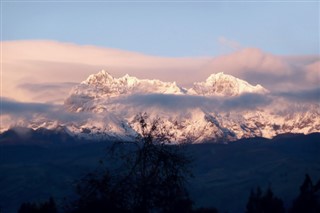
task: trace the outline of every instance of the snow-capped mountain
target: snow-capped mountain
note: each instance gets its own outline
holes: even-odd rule
[[[188,91],[190,94],[194,94],[206,96],[235,96],[240,95],[244,93],[267,93],[268,91],[260,85],[259,84],[255,86],[252,85],[245,81],[223,73],[224,72],[221,72],[216,74],[212,74],[207,78],[205,82],[200,82],[194,83],[194,86]]]
[[[305,133],[320,132],[320,111],[319,104],[307,104],[293,103],[280,97],[272,96],[268,90],[259,85],[254,86],[245,81],[223,73],[212,74],[205,82],[194,83],[193,87],[189,89],[179,87],[176,83],[164,82],[157,80],[140,79],[126,75],[116,79],[104,70],[96,74],[91,75],[77,86],[72,89],[64,105],[65,113],[76,119],[70,120],[49,119],[44,116],[34,116],[33,120],[25,123],[34,129],[41,128],[55,129],[63,127],[69,134],[90,139],[108,139],[133,140],[140,132],[140,124],[137,115],[144,115],[148,124],[157,119],[161,128],[165,129],[173,142],[185,142],[200,143],[205,141],[220,142],[228,142],[242,138],[257,137],[265,137],[270,138],[283,133]]]
[[[140,79],[127,75],[120,78],[115,78],[108,73],[104,69],[98,73],[91,75],[84,81],[79,85],[72,90],[71,95],[66,101],[66,105],[70,107],[71,110],[77,109],[79,111],[83,110],[83,105],[88,102],[92,100],[101,99],[107,99],[126,95],[141,94],[157,93],[164,94],[174,94],[178,95],[186,93],[185,92],[184,88],[178,87],[176,83],[163,82],[158,80],[154,80]]]

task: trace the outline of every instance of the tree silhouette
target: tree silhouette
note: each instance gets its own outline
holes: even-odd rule
[[[309,175],[307,174],[306,173],[305,179],[303,183],[300,188],[300,193],[298,197],[294,200],[292,208],[290,209],[290,213],[306,213],[304,212],[313,213],[319,213],[320,211],[320,179],[316,185],[313,185],[312,181]]]
[[[18,213],[55,213],[57,212],[57,208],[54,200],[51,196],[48,201],[44,202],[39,204],[30,202],[22,203],[19,209],[18,208]]]
[[[204,207],[193,210],[194,213],[218,213],[218,210],[215,208],[202,208]]]
[[[154,212],[175,212],[179,211],[188,212],[192,212],[192,203],[185,187],[186,180],[190,173],[188,169],[189,159],[181,150],[178,146],[170,145],[170,136],[167,130],[158,118],[149,123],[147,114],[140,114],[135,118],[139,125],[140,130],[135,142],[122,142],[114,143],[108,153],[115,161],[109,159],[108,164],[114,166],[112,167],[102,164],[103,168],[96,172],[88,174],[82,179],[78,185],[77,190],[79,197],[72,205],[71,212],[137,212],[141,213]]]
[[[270,187],[269,187],[265,193],[264,195],[262,191],[259,186],[256,190],[257,191],[251,190],[251,191],[248,202],[246,208],[246,213],[284,213],[285,211],[282,200],[274,196],[274,195]]]

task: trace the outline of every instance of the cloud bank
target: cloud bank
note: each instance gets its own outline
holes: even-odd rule
[[[122,115],[129,112],[129,116],[134,116],[134,113],[145,112],[151,112],[154,110],[161,113],[174,112],[178,115],[185,115],[195,109],[199,109],[205,112],[228,113],[238,113],[260,109],[270,109],[276,113],[285,110],[285,112],[292,112],[305,111],[310,109],[310,105],[319,109],[320,105],[320,87],[308,90],[262,94],[255,94],[251,93],[243,94],[239,96],[227,97],[212,96],[210,97],[190,95],[154,94],[137,94],[126,96],[112,98],[105,102],[100,102],[108,109],[108,113],[78,112],[80,113],[70,112],[62,105],[47,103],[22,102],[7,98],[1,96],[1,113],[0,118],[1,122],[1,126],[0,130],[8,127],[36,121],[39,123],[45,123],[58,121],[60,123],[82,123],[91,120],[95,122],[100,122],[105,123],[107,118],[115,114]],[[35,89],[32,85],[29,89]]]
[[[72,86],[86,79],[90,74],[95,73],[104,68],[117,78],[127,73],[138,78],[159,79],[165,81],[174,81],[183,86],[190,86],[193,82],[205,80],[211,73],[223,72],[248,81],[252,84],[260,84],[271,91],[279,91],[304,90],[316,87],[320,84],[320,61],[319,56],[280,56],[267,53],[255,48],[240,48],[236,43],[223,39],[219,40],[235,47],[236,51],[232,53],[215,57],[173,58],[151,56],[133,52],[92,46],[85,46],[53,41],[7,41],[1,42],[3,55],[2,60],[2,91],[1,95],[21,101],[62,103],[67,96]]]
[[[270,94],[262,94],[246,93],[239,96],[226,97],[216,96],[177,95],[169,94],[135,94],[127,96],[121,96],[109,99],[108,101],[103,103],[106,107],[109,105],[120,105],[126,108],[145,111],[151,108],[161,109],[167,111],[185,111],[198,108],[205,111],[228,112],[236,111],[237,112],[251,110],[268,107],[274,105],[281,99],[285,101],[285,103],[300,104],[315,104],[320,106],[320,88],[316,88],[309,90],[285,92]],[[86,112],[77,113],[68,111],[63,105],[48,103],[24,102],[17,101],[6,97],[1,97],[1,116],[7,115],[15,117],[32,118],[36,115],[36,117],[42,116],[52,120],[59,120],[65,122],[81,121],[96,115],[94,113]]]
[[[159,94],[143,94],[139,95],[139,94],[132,95],[128,97],[122,98],[117,98],[112,101],[114,104],[119,103],[127,105],[134,108],[149,109],[147,108],[153,107],[170,111],[182,111],[191,109],[195,108],[199,108],[206,111],[220,111],[224,112],[236,110],[238,111],[255,109],[258,107],[263,107],[267,106],[272,103],[272,98],[266,95],[249,93],[238,96],[232,97],[220,97],[216,96],[210,97],[201,96],[185,95]]]
[[[289,101],[291,101],[301,103],[315,103],[320,105],[320,87],[317,88],[293,92],[283,92],[275,94],[275,96],[281,97]]]
[[[3,114],[16,114],[37,113],[47,113],[51,111],[55,111],[56,110],[56,106],[51,104],[38,103],[34,103],[18,102],[9,98],[1,97],[1,110]]]
[[[90,113],[80,113],[82,114],[77,113],[69,112],[65,109],[63,105],[54,104],[46,103],[26,102],[22,102],[11,99],[5,97],[1,97],[1,116],[0,114],[1,121],[8,122],[12,124],[20,120],[31,121],[34,119],[41,119],[45,122],[51,120],[58,120],[62,122],[80,122],[90,117]],[[12,121],[6,121],[8,117]]]

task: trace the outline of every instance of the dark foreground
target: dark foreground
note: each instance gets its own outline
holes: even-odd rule
[[[293,135],[278,137],[272,140],[256,139],[244,140],[226,145],[220,144],[210,144],[188,145],[183,148],[193,160],[192,167],[193,176],[188,185],[191,197],[195,202],[196,206],[209,207],[215,207],[221,212],[244,212],[251,189],[260,186],[263,190],[270,186],[276,196],[283,200],[285,207],[291,206],[292,201],[299,193],[299,188],[307,172],[315,182],[320,179],[320,134],[305,135]],[[28,201],[45,201],[52,195],[60,206],[64,204],[65,198],[72,197],[74,192],[74,181],[82,177],[89,172],[98,167],[98,162],[105,156],[108,142],[90,143],[79,143],[75,142],[64,144],[32,144],[27,143],[10,145],[0,145],[0,200],[1,212],[16,212],[21,203]]]

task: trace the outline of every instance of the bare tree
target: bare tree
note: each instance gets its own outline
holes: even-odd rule
[[[138,114],[135,119],[139,122],[140,132],[134,142],[119,142],[112,145],[108,152],[108,156],[112,156],[107,162],[103,162],[103,168],[97,172],[89,174],[78,184],[77,191],[79,195],[79,199],[72,205],[75,207],[72,212],[139,212],[143,213],[152,212],[174,212],[179,211],[188,212],[192,212],[192,203],[190,199],[185,186],[187,179],[191,174],[188,168],[190,160],[180,147],[176,145],[170,145],[171,141],[167,130],[159,118],[147,123],[148,117],[146,114]]]

